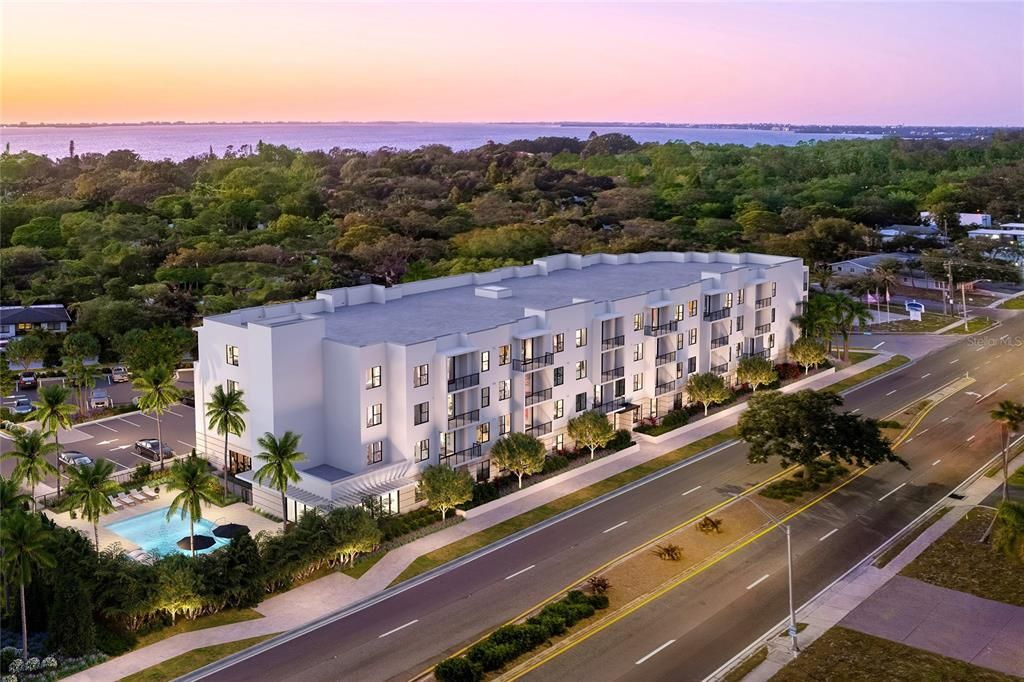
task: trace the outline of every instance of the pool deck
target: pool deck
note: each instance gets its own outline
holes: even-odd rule
[[[100,521],[98,532],[100,549],[106,549],[116,544],[126,551],[140,549],[139,545],[107,528],[108,525],[148,513],[169,506],[177,491],[168,491],[161,485],[159,495],[154,499],[104,515]],[[212,505],[204,506],[203,517],[217,525],[228,523],[236,523],[248,526],[253,537],[261,531],[279,532],[282,525],[253,512],[245,503],[239,502],[222,508]],[[58,513],[48,509],[47,514],[59,526],[72,528],[82,531],[92,542],[93,536],[92,524],[81,518],[71,519],[68,512]]]

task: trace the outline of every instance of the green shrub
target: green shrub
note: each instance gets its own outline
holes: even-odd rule
[[[545,459],[541,473],[546,474],[555,472],[565,468],[569,465],[569,461],[566,457],[559,455],[551,455]]]
[[[629,431],[624,429],[617,431],[611,440],[607,444],[605,449],[614,452],[624,449],[632,445],[632,439]]]
[[[603,594],[595,594],[590,596],[589,599],[590,605],[596,610],[602,610],[608,607],[609,603],[608,595]]]
[[[132,650],[136,646],[138,639],[133,633],[108,625],[103,622],[98,622],[95,634],[95,643],[98,650],[111,657],[118,656]]]
[[[434,669],[434,677],[439,682],[477,682],[482,678],[480,668],[465,658],[461,657],[455,657],[446,659],[438,663]]]
[[[474,645],[467,651],[466,658],[472,663],[477,665],[482,671],[487,672],[497,670],[509,661],[517,657],[519,653],[516,646],[512,644],[498,644],[489,640]]]
[[[531,618],[526,621],[527,623],[537,625],[544,628],[549,638],[558,636],[566,631],[566,624],[563,618],[553,614],[543,614]]]
[[[66,574],[55,586],[54,602],[49,618],[47,650],[59,652],[66,656],[75,657],[94,652],[96,648],[96,630],[93,620],[93,609],[92,600],[81,579],[73,574]]]

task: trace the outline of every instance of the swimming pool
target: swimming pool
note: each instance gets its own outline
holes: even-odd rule
[[[109,524],[106,528],[138,545],[151,555],[167,555],[175,552],[189,554],[190,550],[183,550],[176,545],[179,540],[189,535],[189,522],[187,517],[183,520],[177,512],[168,520],[166,516],[168,507],[164,507],[151,512]],[[196,550],[197,554],[211,552],[231,541],[214,536],[212,532],[215,526],[210,520],[202,519],[195,522],[195,535],[208,535],[214,538],[216,544],[204,550]]]

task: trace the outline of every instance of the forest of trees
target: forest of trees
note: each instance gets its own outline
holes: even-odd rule
[[[872,227],[916,222],[919,209],[947,216],[959,211],[992,213],[994,220],[1019,220],[1024,210],[1024,135],[1003,132],[986,142],[909,141],[894,139],[832,141],[786,147],[672,143],[641,145],[619,133],[587,139],[551,138],[488,145],[462,153],[434,145],[414,150],[304,152],[267,144],[176,161],[145,161],[129,150],[52,159],[24,152],[0,155],[0,263],[3,304],[70,303],[78,330],[96,335],[108,356],[129,329],[191,325],[198,316],[258,304],[307,297],[319,289],[372,281],[386,284],[521,263],[555,252],[622,252],[663,249],[752,250],[805,257],[811,265],[834,261],[855,252],[878,249]]]

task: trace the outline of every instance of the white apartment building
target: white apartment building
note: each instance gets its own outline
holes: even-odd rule
[[[227,441],[231,467],[242,480],[251,480],[261,434],[301,433],[302,480],[288,489],[291,519],[306,510],[373,501],[385,510],[404,511],[416,504],[416,481],[420,468],[439,463],[468,468],[479,481],[491,477],[488,448],[505,433],[521,430],[539,437],[553,450],[567,447],[566,423],[574,415],[594,408],[606,413],[621,427],[682,405],[687,375],[709,371],[730,377],[742,355],[778,358],[795,338],[792,321],[807,293],[808,272],[800,259],[756,254],[651,252],[638,254],[557,255],[535,260],[533,264],[383,287],[367,285],[318,292],[316,299],[240,310],[205,318],[199,330],[199,357],[195,373],[196,400],[205,402],[218,384],[240,387],[249,408],[244,433]],[[218,465],[225,455],[222,436],[208,430],[201,408],[196,410],[196,447]],[[280,495],[254,483],[254,504],[270,511],[280,510]]]

